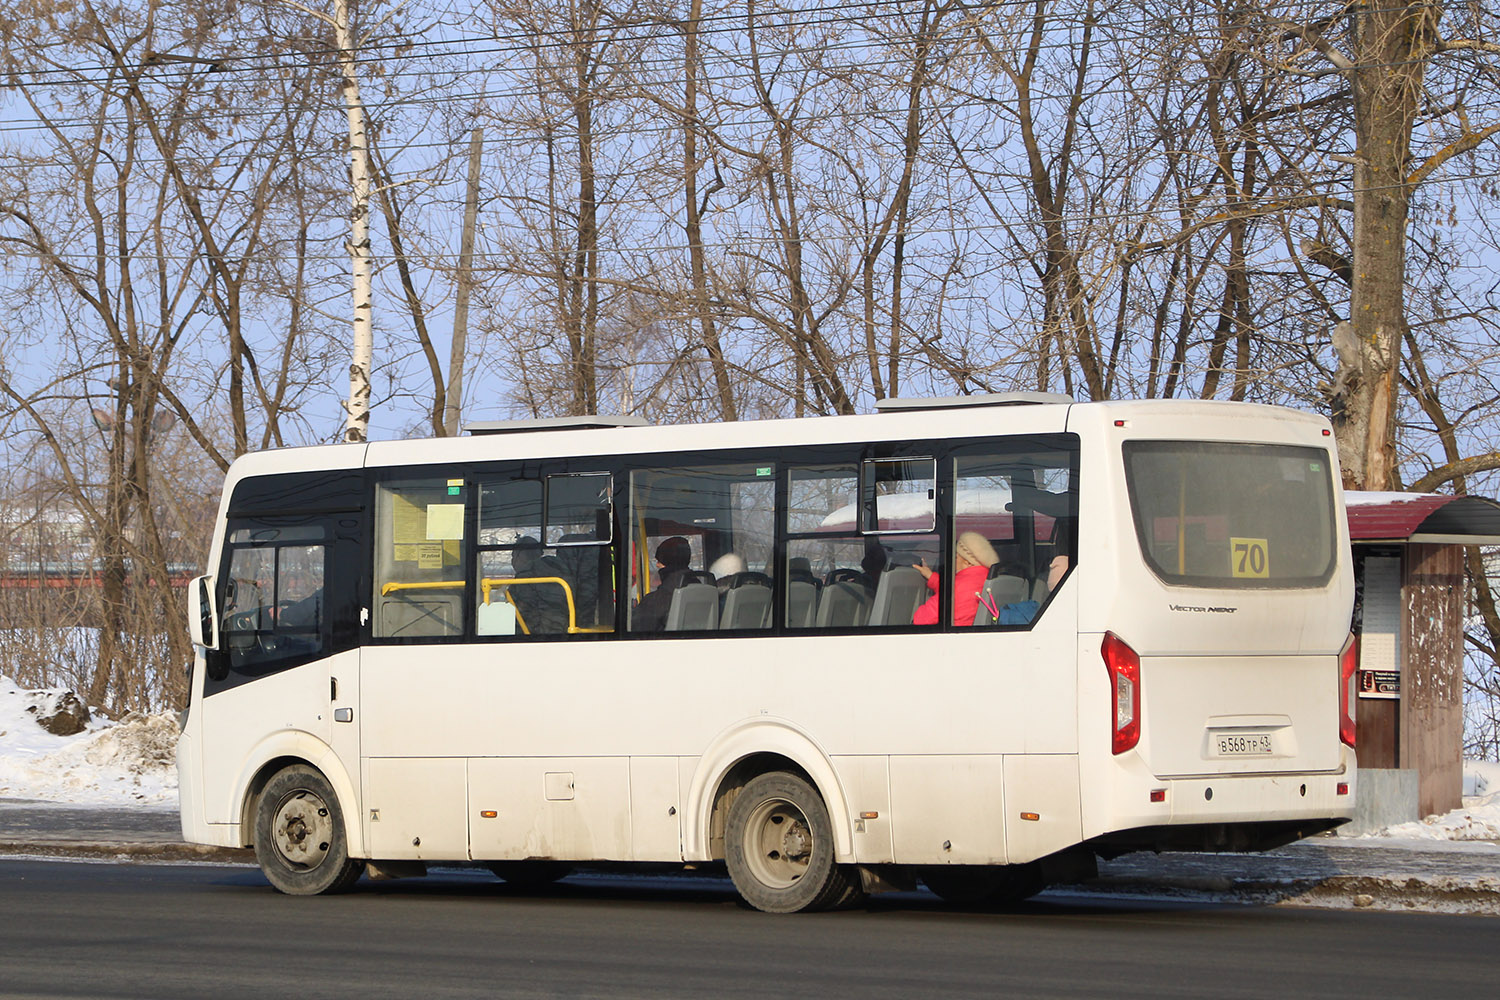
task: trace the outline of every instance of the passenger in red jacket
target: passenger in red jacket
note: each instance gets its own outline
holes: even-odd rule
[[[988,576],[990,568],[998,562],[998,557],[989,541],[975,531],[961,533],[955,545],[955,560],[953,622],[955,626],[969,626],[973,624],[979,605],[979,595]],[[919,625],[930,625],[938,623],[939,577],[922,559],[914,566],[924,577],[933,595],[914,612],[913,623]]]

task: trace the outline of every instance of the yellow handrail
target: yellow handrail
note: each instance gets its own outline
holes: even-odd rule
[[[380,592],[383,597],[397,591],[407,590],[462,589],[466,587],[466,581],[459,580],[453,581],[407,582],[391,581],[383,584]]]
[[[563,587],[568,609],[568,625],[567,630],[568,634],[589,633],[606,633],[614,631],[612,627],[604,626],[577,626],[576,621],[576,609],[571,585],[564,578],[553,576],[545,577],[517,577],[509,578],[487,577],[480,580],[484,603],[489,605],[491,590],[496,587],[503,586],[538,584],[555,584]],[[507,592],[507,600],[514,605],[515,603]],[[522,627],[530,634],[522,620]],[[518,619],[520,614],[518,607]]]
[[[563,587],[568,609],[568,634],[614,632],[613,626],[577,626],[576,621],[576,611],[571,585],[562,577],[548,576],[544,577],[513,577],[509,578],[487,577],[480,580],[484,604],[490,604],[491,590],[499,586],[538,584],[555,584]],[[398,591],[415,590],[466,589],[466,581],[451,581],[406,582],[392,581],[383,584],[380,591],[382,597]],[[517,607],[517,618],[525,634],[531,634]],[[507,601],[515,606],[514,600],[507,594]]]

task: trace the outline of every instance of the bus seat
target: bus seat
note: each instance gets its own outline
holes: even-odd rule
[[[911,624],[914,613],[927,597],[928,587],[925,578],[913,566],[897,566],[886,570],[880,577],[870,614],[869,624],[873,626],[887,626]]]
[[[816,626],[822,628],[848,626],[861,626],[866,624],[871,599],[869,589],[861,583],[850,581],[837,581],[826,584],[819,600],[816,618]]]
[[[697,631],[717,629],[719,616],[719,593],[717,587],[710,583],[689,583],[676,588],[673,592],[665,624],[665,631]]]
[[[476,635],[514,635],[518,632],[516,607],[503,599],[499,599],[487,604],[480,604],[477,609]]]
[[[719,623],[719,629],[755,629],[768,628],[771,623],[772,588],[757,582],[749,582],[733,587],[726,592]]]
[[[812,582],[794,580],[788,584],[787,626],[794,628],[807,628],[815,625],[819,601],[818,587]]]
[[[1050,592],[1047,583],[1046,574],[1045,572],[1032,582],[1030,599],[1039,603],[1044,603],[1047,599]]]
[[[989,578],[982,587],[980,601],[973,624],[977,626],[987,626],[995,623],[996,617],[990,609],[998,609],[1004,605],[1026,601],[1031,588],[1025,578],[1007,574]]]

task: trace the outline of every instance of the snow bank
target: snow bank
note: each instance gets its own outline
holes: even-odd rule
[[[1466,761],[1464,765],[1463,806],[1448,813],[1389,827],[1374,835],[1386,838],[1457,841],[1500,841],[1500,762]]]
[[[1404,839],[1467,841],[1489,841],[1500,840],[1500,792],[1486,796],[1466,799],[1464,806],[1444,815],[1429,817],[1423,820],[1394,825],[1379,832],[1377,836]]]
[[[64,737],[51,735],[40,727],[28,709],[55,697],[59,692],[22,690],[11,679],[0,674],[0,797],[34,799],[87,805],[176,807],[177,787],[174,759],[178,727],[171,715],[131,716],[119,724],[95,718],[81,734]]]

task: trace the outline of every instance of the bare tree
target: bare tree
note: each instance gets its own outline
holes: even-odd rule
[[[1479,35],[1446,38],[1450,23],[1462,31],[1493,29],[1493,10],[1487,16],[1474,5],[1418,0],[1402,4],[1345,2],[1334,17],[1313,23],[1288,22],[1287,32],[1305,45],[1288,59],[1293,67],[1305,66],[1313,54],[1331,69],[1311,72],[1335,75],[1351,91],[1355,148],[1348,158],[1353,170],[1352,289],[1348,330],[1341,331],[1339,392],[1334,399],[1334,415],[1346,485],[1385,490],[1398,482],[1397,455],[1398,374],[1406,330],[1406,262],[1412,197],[1422,183],[1449,162],[1500,132],[1500,119],[1475,123],[1463,87],[1443,96],[1430,93],[1426,85],[1444,59],[1471,62],[1470,75],[1493,91],[1496,65],[1483,57],[1500,56],[1500,45]],[[1418,154],[1413,142],[1419,125],[1443,138],[1436,146]]]

